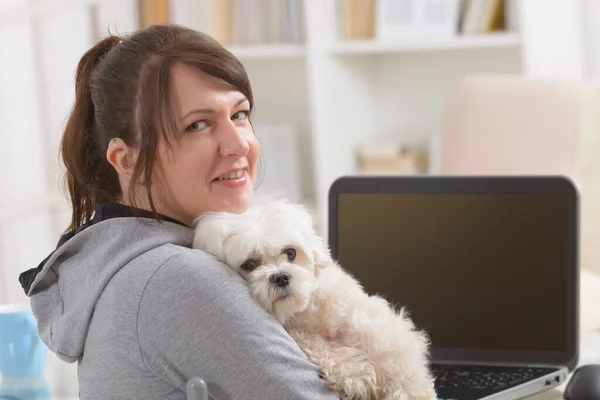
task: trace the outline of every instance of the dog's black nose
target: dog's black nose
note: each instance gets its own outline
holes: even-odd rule
[[[288,273],[284,272],[280,272],[282,273],[277,273],[270,276],[269,280],[275,285],[280,287],[284,287],[288,285],[291,277]]]

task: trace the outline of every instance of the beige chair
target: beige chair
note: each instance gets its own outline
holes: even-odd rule
[[[448,174],[565,174],[585,179],[588,167],[600,172],[600,163],[590,159],[589,145],[598,149],[600,121],[600,106],[596,87],[586,84],[527,79],[516,76],[500,76],[487,75],[468,77],[461,82],[452,94],[448,102],[442,135],[441,172]],[[600,182],[595,186],[600,189]]]
[[[595,302],[600,302],[600,276],[591,275],[591,270],[600,274],[600,92],[598,86],[582,82],[566,82],[499,75],[478,75],[467,77],[457,86],[448,100],[441,140],[439,167],[441,174],[476,175],[487,174],[499,175],[514,174],[526,175],[539,174],[557,174],[570,176],[577,184],[581,194],[580,202],[581,265],[583,269],[582,296],[582,323],[584,329],[600,328],[600,311],[586,314],[584,309],[599,308]]]

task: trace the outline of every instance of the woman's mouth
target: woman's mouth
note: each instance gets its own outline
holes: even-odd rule
[[[241,187],[245,185],[248,181],[248,176],[245,169],[233,171],[225,174],[216,178],[213,183],[221,185],[226,187],[233,188]]]
[[[240,178],[244,172],[243,170],[239,170],[237,171],[231,172],[220,177],[216,178],[216,180],[235,179]]]

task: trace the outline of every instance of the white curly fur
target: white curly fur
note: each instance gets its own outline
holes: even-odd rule
[[[383,400],[435,400],[436,396],[428,362],[428,339],[425,333],[417,329],[407,314],[402,310],[397,311],[381,297],[367,294],[358,281],[330,257],[329,250],[314,230],[310,215],[303,206],[280,200],[251,206],[247,212],[241,214],[219,213],[206,214],[197,220],[194,247],[212,253],[245,278],[255,299],[276,317],[307,355],[320,369],[323,379],[346,400],[372,399]],[[283,288],[274,284],[269,278],[282,273],[289,274],[289,284]],[[252,270],[240,268],[249,258],[257,261]],[[295,250],[295,258],[291,261],[285,251],[291,248]]]

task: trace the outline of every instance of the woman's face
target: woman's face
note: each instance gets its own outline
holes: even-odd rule
[[[171,80],[179,127],[179,137],[171,141],[170,149],[159,140],[153,178],[153,198],[158,211],[191,226],[194,220],[204,212],[213,211],[244,212],[252,198],[260,147],[249,120],[250,103],[243,94],[228,84],[182,63],[172,65]]]

